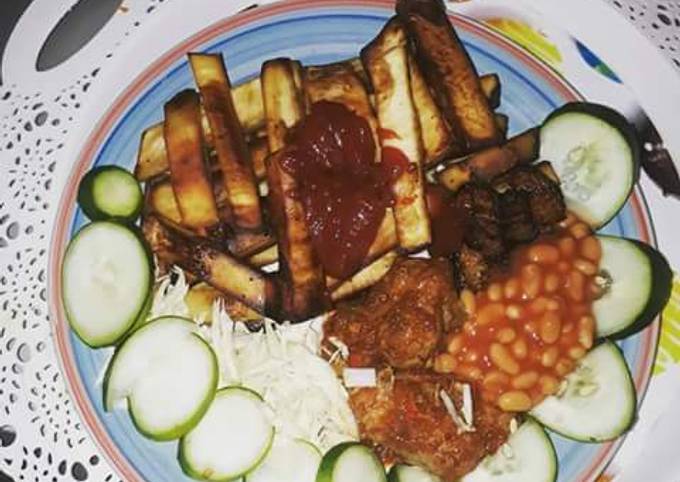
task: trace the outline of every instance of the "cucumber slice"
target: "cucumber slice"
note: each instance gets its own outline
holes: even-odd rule
[[[203,480],[218,481],[231,481],[242,477],[250,472],[262,462],[269,452],[274,436],[274,428],[265,413],[265,405],[261,397],[256,393],[243,387],[231,386],[219,390],[206,414],[196,427],[180,440],[178,457],[181,467],[188,476]]]
[[[321,453],[312,443],[302,440],[289,440],[277,435],[271,449],[265,459],[245,478],[245,482],[315,482],[316,476],[321,459]]]
[[[144,317],[149,306],[153,280],[152,260],[145,243],[135,231],[117,223],[101,221],[92,223],[81,229],[70,242],[65,253],[62,269],[62,298],[66,314],[72,328],[85,343],[92,347],[99,347],[116,344],[137,320]]]
[[[558,463],[556,454],[553,444],[543,428],[533,420],[527,419],[509,438],[505,446],[500,448],[498,452],[483,459],[474,471],[464,476],[459,482],[552,482],[556,480]]]
[[[664,256],[652,247],[638,241],[609,236],[598,236],[602,249],[601,270],[610,283],[603,296],[594,302],[593,310],[597,323],[597,333],[599,337],[624,338],[643,329],[653,321],[669,300],[671,294],[673,273]]]
[[[390,470],[387,479],[388,482],[441,482],[440,478],[431,474],[425,470],[419,467],[400,464],[396,464]]]
[[[81,208],[92,221],[99,220],[116,219],[126,222],[133,222],[140,214],[143,204],[143,195],[139,183],[131,173],[117,166],[100,166],[88,172],[81,181],[78,193],[78,202]]]
[[[540,130],[540,158],[551,162],[559,176],[567,207],[596,228],[603,226],[613,218],[625,203],[639,175],[640,146],[634,129],[621,114],[605,106],[582,102],[568,103],[554,112],[547,118]]]
[[[383,465],[372,450],[368,447],[357,442],[344,442],[333,447],[323,456],[316,478],[316,482],[386,482],[386,477]]]
[[[567,387],[562,395],[548,397],[529,413],[546,427],[566,437],[582,442],[602,442],[615,439],[628,430],[634,421],[636,409],[636,391],[629,371],[620,349],[613,342],[607,341],[590,351],[580,362],[575,370],[566,377]]]
[[[104,379],[104,405],[106,410],[110,410],[126,399],[132,421],[141,433],[154,440],[171,440],[181,437],[197,424],[208,408],[215,394],[218,380],[218,369],[216,356],[208,344],[195,332],[197,327],[192,321],[177,317],[161,317],[145,324],[131,334],[114,354]]]

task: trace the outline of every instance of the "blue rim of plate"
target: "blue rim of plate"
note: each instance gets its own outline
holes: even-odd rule
[[[75,202],[78,181],[91,167],[102,164],[114,164],[133,168],[139,135],[143,129],[161,119],[163,103],[174,93],[193,84],[184,53],[191,51],[220,52],[224,54],[233,82],[237,83],[257,74],[262,61],[282,54],[294,57],[308,64],[326,63],[356,56],[360,47],[374,36],[394,10],[394,2],[390,0],[349,1],[317,0],[294,0],[248,11],[215,23],[176,46],[153,63],[115,100],[89,136],[75,163],[60,202],[50,254],[49,287],[51,316],[60,363],[79,413],[94,440],[123,480],[176,480],[184,476],[177,462],[175,444],[148,441],[135,431],[126,412],[105,413],[102,407],[100,377],[108,357],[104,350],[93,350],[83,344],[69,328],[61,302],[60,267],[67,242],[86,221]],[[511,116],[510,132],[517,132],[541,122],[547,113],[566,102],[583,98],[561,75],[504,37],[466,17],[450,16],[480,72],[495,71],[500,74],[503,88],[501,111]],[[600,445],[579,444],[552,435],[560,458],[560,481],[588,481],[596,479],[613,457],[622,440]],[[641,333],[620,343],[629,364],[641,399],[647,387],[657,344],[659,327],[658,321]],[[653,241],[653,227],[642,191],[637,187],[624,209],[603,231],[612,234]]]

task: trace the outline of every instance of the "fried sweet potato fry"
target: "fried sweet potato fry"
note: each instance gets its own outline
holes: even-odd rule
[[[327,283],[331,290],[331,297],[334,302],[347,298],[374,285],[385,276],[398,258],[398,253],[394,250],[388,252],[359,271],[346,281],[342,281],[328,278]]]
[[[207,323],[212,323],[213,304],[217,301],[221,301],[224,309],[229,316],[234,321],[247,322],[258,321],[262,319],[262,315],[238,300],[227,296],[222,292],[203,282],[199,282],[191,287],[184,298],[185,303],[189,309],[189,313],[192,318],[201,318]]]
[[[204,156],[204,149],[200,118],[199,98],[195,91],[186,90],[179,93],[165,105],[164,139],[167,150],[170,169],[170,178],[181,215],[183,224],[190,228],[203,232],[219,223],[218,212]]]
[[[206,282],[223,293],[245,304],[259,313],[274,317],[278,316],[278,291],[275,283],[265,274],[249,266],[227,253],[218,250],[207,241],[201,238],[188,236],[169,227],[150,215],[145,220],[144,233],[157,256],[165,262],[177,265],[197,278]]]
[[[407,251],[414,251],[428,244],[431,239],[430,225],[424,193],[422,164],[424,151],[420,133],[420,125],[411,94],[407,49],[407,38],[401,23],[395,16],[385,27],[378,36],[361,51],[362,61],[372,83],[375,94],[375,101],[381,132],[382,162],[393,175],[392,188],[397,235],[400,247]]]
[[[415,105],[421,127],[421,133],[422,141],[425,152],[425,165],[431,165],[450,155],[454,156],[460,154],[463,150],[464,140],[456,138],[454,131],[449,127],[438,106],[412,53],[408,51],[408,60],[412,98]]]
[[[222,180],[231,213],[230,224],[234,230],[258,230],[262,228],[262,215],[260,205],[260,199],[246,140],[234,107],[231,85],[221,54],[189,54],[189,60],[210,127],[218,165],[222,173]]]
[[[499,144],[501,139],[491,108],[482,88],[475,68],[446,14],[445,7],[442,0],[398,0],[397,5],[397,13],[403,22],[415,47],[417,60],[429,85],[435,93],[435,97],[449,124],[466,139],[468,152]]]
[[[269,149],[270,153],[275,153],[286,145],[286,136],[289,130],[303,118],[305,113],[305,106],[302,93],[299,87],[300,81],[296,82],[296,63],[288,59],[281,58],[267,61],[263,64],[261,73],[263,102],[265,109],[265,120]]]
[[[495,177],[508,171],[517,165],[528,164],[536,160],[538,156],[540,142],[538,128],[532,128],[508,140],[503,146],[488,148],[477,153],[460,162],[452,164],[441,171],[436,176],[439,182],[452,191],[456,191],[463,185],[473,179],[481,181],[488,181]]]
[[[279,269],[282,292],[282,315],[293,322],[303,320],[322,312],[328,304],[322,267],[314,251],[302,204],[295,194],[297,189],[296,180],[281,167],[280,158],[284,155],[288,130],[295,125],[303,118],[305,110],[300,90],[295,80],[295,68],[292,61],[285,59],[278,59],[264,63],[262,70],[262,90],[264,102],[270,154],[267,163],[267,179],[269,190],[269,210],[278,239]]]

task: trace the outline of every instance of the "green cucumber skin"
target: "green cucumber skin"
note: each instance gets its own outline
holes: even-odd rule
[[[672,290],[673,276],[673,272],[668,262],[662,253],[646,243],[634,239],[622,238],[634,244],[642,251],[643,251],[650,261],[652,269],[652,284],[651,295],[645,307],[632,324],[620,331],[607,336],[606,338],[613,340],[620,340],[636,334],[649,326],[657,317],[666,305],[670,298]]]
[[[154,269],[154,256],[150,247],[140,230],[135,226],[123,224],[116,220],[109,220],[107,221],[95,221],[98,223],[108,223],[113,225],[118,228],[125,229],[132,233],[140,243],[147,256],[149,268],[148,273],[148,278],[147,297],[141,307],[139,312],[130,320],[126,329],[116,338],[104,343],[93,344],[84,339],[69,319],[69,325],[78,338],[86,345],[94,349],[120,345],[135,328],[143,322],[151,308],[153,299]],[[68,255],[70,247],[79,235],[94,223],[90,223],[80,228],[70,240],[65,252],[63,260],[65,260]],[[68,309],[63,301],[63,292],[60,296],[67,320],[69,316]],[[64,261],[62,260],[62,267],[60,275],[63,289],[65,274],[63,268]]]
[[[272,447],[275,435],[275,430],[272,426],[272,434],[269,439],[269,443],[259,460],[244,474],[240,474],[236,476],[230,476],[220,479],[209,478],[210,476],[195,470],[192,465],[186,457],[185,452],[185,437],[180,438],[178,445],[177,459],[183,472],[190,477],[199,480],[208,480],[212,482],[223,482],[242,481],[245,476],[252,471],[265,459]],[[236,390],[247,392],[254,397],[264,403],[264,400],[260,394],[249,388],[241,386],[229,386],[218,389],[215,393],[206,410],[215,399],[223,393],[227,391]],[[201,417],[206,413],[204,412]]]
[[[143,194],[139,186],[139,197],[140,201],[134,212],[128,216],[120,217],[113,217],[98,208],[93,195],[95,179],[102,173],[111,172],[111,171],[120,172],[131,175],[128,171],[120,167],[113,165],[106,165],[93,168],[83,177],[80,183],[77,196],[77,201],[79,205],[88,218],[93,221],[106,220],[117,220],[126,224],[134,223],[141,213],[143,206]]]
[[[629,419],[622,425],[620,430],[615,434],[609,437],[598,438],[594,437],[579,437],[559,431],[541,422],[539,418],[535,417],[533,414],[529,414],[529,417],[545,428],[567,439],[582,443],[603,443],[615,441],[633,428],[637,420],[638,393],[631,374],[625,359],[623,352],[620,347],[613,342],[604,340],[596,346],[607,344],[610,350],[615,350],[618,354],[620,363],[624,364],[628,384],[631,389],[629,393],[632,399],[631,403],[633,407],[631,411]]]
[[[136,418],[135,413],[129,404],[128,410],[131,420],[136,429],[143,435],[148,438],[155,441],[169,441],[178,439],[187,433],[198,424],[209,408],[216,394],[219,376],[219,368],[216,356],[209,344],[202,338],[198,335],[194,333],[195,337],[208,348],[211,355],[213,376],[211,382],[211,389],[209,394],[194,415],[185,422],[162,433],[154,433],[150,432],[144,428],[142,423]]]
[[[319,466],[315,482],[333,482],[333,470],[337,459],[341,456],[343,452],[349,448],[356,446],[362,447],[370,450],[372,450],[359,442],[343,442],[331,448],[323,457]],[[382,463],[377,458],[374,453],[373,455],[377,460],[380,467],[382,467]],[[387,482],[387,476],[383,473],[382,480]]]
[[[639,179],[641,167],[641,143],[636,130],[628,120],[621,114],[615,110],[601,104],[586,102],[576,102],[570,102],[565,104],[547,116],[541,127],[542,128],[555,118],[563,114],[572,113],[580,113],[590,115],[599,118],[618,130],[626,140],[631,150],[633,165],[633,177],[629,187],[627,200]],[[608,219],[593,228],[598,229],[604,226],[614,219],[625,203],[622,203],[618,210]]]

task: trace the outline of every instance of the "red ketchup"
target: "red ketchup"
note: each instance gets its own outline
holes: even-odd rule
[[[432,256],[448,257],[461,248],[468,218],[467,212],[456,204],[455,199],[455,195],[441,186],[430,184],[426,189],[427,203],[431,221],[432,237],[432,241],[429,251]]]
[[[322,101],[312,105],[310,114],[299,124],[292,137],[290,146],[282,160],[282,168],[295,178],[298,188],[297,196],[303,205],[307,224],[310,230],[313,245],[327,275],[342,279],[356,272],[361,266],[375,237],[386,210],[390,203],[389,185],[382,172],[380,164],[375,163],[376,146],[369,123],[340,103]]]

